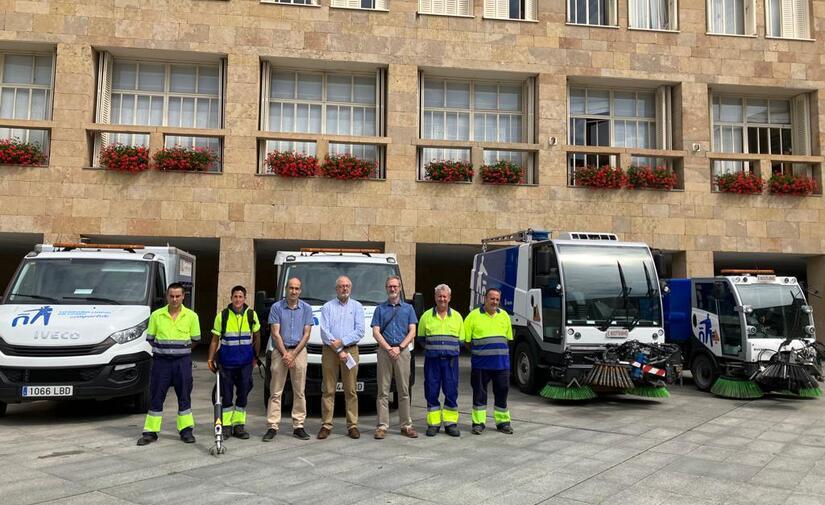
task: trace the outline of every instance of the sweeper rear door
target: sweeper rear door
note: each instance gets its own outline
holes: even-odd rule
[[[735,291],[727,279],[717,279],[715,280],[698,280],[694,282],[696,304],[692,316],[694,328],[699,329],[696,333],[699,339],[717,355],[739,359],[745,359],[745,323],[742,311],[738,309],[739,305],[735,295]]]

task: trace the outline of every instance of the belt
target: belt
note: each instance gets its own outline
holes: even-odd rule
[[[285,346],[285,349],[288,350],[293,350],[297,348],[297,344],[296,346]]]

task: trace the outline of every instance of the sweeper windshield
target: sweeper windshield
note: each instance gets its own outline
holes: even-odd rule
[[[811,338],[805,332],[805,326],[813,324],[811,311],[804,298],[801,288],[797,285],[765,284],[753,284],[749,285],[736,285],[743,305],[752,307],[752,311],[746,314],[747,325],[755,327],[755,331],[748,335],[750,339],[796,339]]]

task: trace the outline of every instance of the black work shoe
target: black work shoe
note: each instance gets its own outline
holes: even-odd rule
[[[137,446],[144,446],[156,441],[158,437],[156,433],[147,432],[142,434],[141,438],[137,439]]]
[[[222,432],[223,438],[224,440],[228,439],[232,437],[234,433],[233,427],[224,425],[223,427],[222,425]]]
[[[513,434],[514,432],[510,424],[508,423],[504,423],[496,426],[497,431],[498,431],[505,434]]]
[[[302,440],[308,440],[311,438],[310,437],[303,427],[299,428],[295,428],[293,431],[293,436]]]
[[[244,440],[249,439],[250,437],[249,433],[245,431],[244,425],[237,425],[232,428],[234,438],[235,437]]]
[[[432,437],[436,436],[439,432],[441,427],[437,426],[428,426],[425,434],[426,434],[427,437]]]
[[[180,437],[183,442],[188,444],[193,443],[196,441],[191,428],[187,428],[189,429],[185,429],[180,433]]]
[[[477,435],[478,435],[482,434],[486,427],[484,424],[473,424],[472,427],[472,434]]]
[[[456,425],[447,425],[449,426],[445,426],[445,430],[446,434],[452,437],[460,437],[460,432]]]
[[[272,428],[269,428],[265,434],[263,435],[262,440],[264,442],[270,442],[274,440],[277,435],[277,430]]]

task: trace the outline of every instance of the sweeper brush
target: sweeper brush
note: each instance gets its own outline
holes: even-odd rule
[[[590,386],[571,385],[567,387],[561,385],[548,383],[539,393],[540,396],[553,400],[572,401],[581,401],[596,398],[596,394]]]
[[[668,389],[663,386],[640,386],[628,389],[624,391],[625,394],[642,397],[651,398],[669,398],[670,396]]]
[[[815,390],[819,390],[818,383],[805,369],[802,365],[780,361],[769,363],[761,372],[754,377],[755,381],[765,390],[772,391],[780,391],[787,390],[794,394],[802,396],[800,392],[805,391],[805,395],[816,395]]]
[[[738,379],[727,377],[719,377],[711,388],[711,392],[716,395],[727,398],[742,399],[755,399],[763,397],[763,393],[759,386],[754,381],[742,379]]]
[[[585,378],[584,382],[590,386],[606,388],[623,389],[630,389],[634,387],[634,383],[631,379],[626,367],[624,365],[616,364],[598,363],[594,365]]]

